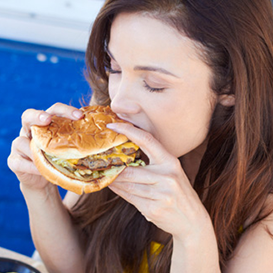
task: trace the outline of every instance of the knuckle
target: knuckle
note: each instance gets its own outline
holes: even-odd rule
[[[128,123],[119,123],[118,121],[118,126],[124,126],[126,130],[127,129],[128,130],[129,129],[133,126],[132,125]]]
[[[178,171],[176,170],[181,170],[182,166],[181,168],[181,164],[179,160],[179,159],[172,157],[167,160],[169,161],[167,161],[172,171],[175,173]]]
[[[133,183],[129,183],[131,182],[127,183],[125,187],[127,192],[131,193],[134,192],[135,188],[135,184]]]
[[[12,148],[15,148],[16,149],[22,146],[25,142],[25,138],[20,136],[16,138],[12,141]]]
[[[154,140],[154,137],[152,136],[153,135],[147,132],[142,132],[142,136],[140,136],[143,144],[145,143],[147,145],[151,144]]]
[[[26,127],[22,127],[19,133],[20,138],[21,137],[24,136],[28,138],[32,137],[31,136],[30,129],[29,131]]]
[[[10,154],[7,159],[7,164],[8,166],[12,171],[13,167],[13,162],[12,157],[14,157]]]
[[[22,123],[26,120],[28,119],[28,117],[32,115],[32,113],[36,110],[31,108],[26,110],[22,113],[21,117]]]
[[[167,207],[172,207],[175,203],[175,197],[177,192],[177,188],[175,184],[174,185],[173,180],[171,180],[171,184],[167,186],[169,187],[168,188],[161,192],[160,201],[161,199],[162,206],[166,208]]]
[[[8,158],[7,163],[9,168],[14,172],[19,171],[20,169],[20,167],[22,163],[19,157],[18,156],[10,155]]]
[[[46,112],[51,113],[53,113],[59,109],[63,107],[63,104],[59,102],[58,102],[54,104],[47,109]]]
[[[127,131],[131,129],[130,128],[132,127],[132,125],[127,123],[117,122],[116,125],[117,129],[123,130]]]
[[[134,177],[134,169],[132,167],[128,167],[124,170],[123,174],[123,178],[129,181]]]
[[[147,214],[148,218],[152,219],[156,219],[159,218],[162,212],[162,210],[152,202],[153,203],[150,203],[149,209],[149,213]]]
[[[58,108],[63,106],[63,104],[59,102],[55,103],[49,108]]]
[[[168,195],[164,198],[164,200],[165,206],[169,208],[169,207],[173,207],[175,203],[175,199],[174,196]]]
[[[20,146],[21,141],[21,137],[18,137],[13,140],[11,145],[13,149],[18,147],[19,146]]]
[[[165,175],[164,182],[165,180],[164,184],[166,185],[161,193],[161,199],[165,207],[170,207],[175,205],[176,199],[175,197],[177,193],[179,190],[179,188],[177,180],[175,174],[168,174],[170,175]]]
[[[177,179],[176,174],[172,173],[164,175],[163,175],[165,183],[165,185],[167,185],[168,190],[173,192],[177,190]]]
[[[73,117],[73,111],[78,109],[74,107],[69,105],[58,102],[54,104],[46,110],[47,113],[53,115],[57,115],[57,116],[70,118]]]

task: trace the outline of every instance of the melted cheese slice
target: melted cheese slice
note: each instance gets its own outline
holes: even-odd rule
[[[133,161],[135,160],[135,153],[130,155],[127,155],[121,152],[123,148],[129,149],[127,148],[133,148],[137,151],[139,148],[137,145],[131,142],[127,142],[115,147],[115,152],[108,155],[102,154],[93,155],[92,157],[96,159],[102,159],[106,161],[109,159],[107,158],[113,158],[118,157],[120,158],[122,162],[127,163],[128,159],[132,159],[130,160]],[[72,165],[76,165],[78,163],[79,159],[68,159],[67,161]]]

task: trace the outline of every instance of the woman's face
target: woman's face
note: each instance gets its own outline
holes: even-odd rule
[[[111,64],[109,80],[109,91],[112,109],[118,116],[151,133],[172,155],[179,157],[188,153],[202,144],[207,136],[209,126],[216,99],[209,86],[211,71],[198,55],[194,42],[182,35],[173,28],[156,19],[138,14],[121,14],[116,17],[112,25],[108,47]]]

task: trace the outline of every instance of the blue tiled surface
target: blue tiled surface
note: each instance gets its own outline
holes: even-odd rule
[[[0,39],[0,118],[1,122],[0,131],[0,219],[0,247],[7,248],[26,255],[31,255],[34,249],[30,234],[28,214],[25,202],[19,189],[19,184],[17,178],[7,167],[7,158],[9,154],[12,140],[17,137],[20,129],[21,115],[26,108],[46,109],[56,102],[61,102],[80,107],[80,100],[83,96],[86,100],[90,93],[90,89],[83,76],[84,64],[84,54],[81,52],[76,52],[65,50],[22,43],[17,43]],[[61,190],[63,196],[65,192]]]

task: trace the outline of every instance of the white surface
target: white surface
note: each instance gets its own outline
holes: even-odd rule
[[[0,38],[29,42],[70,49],[74,49],[84,51],[86,47],[92,24],[104,1],[102,0],[0,0]]]

